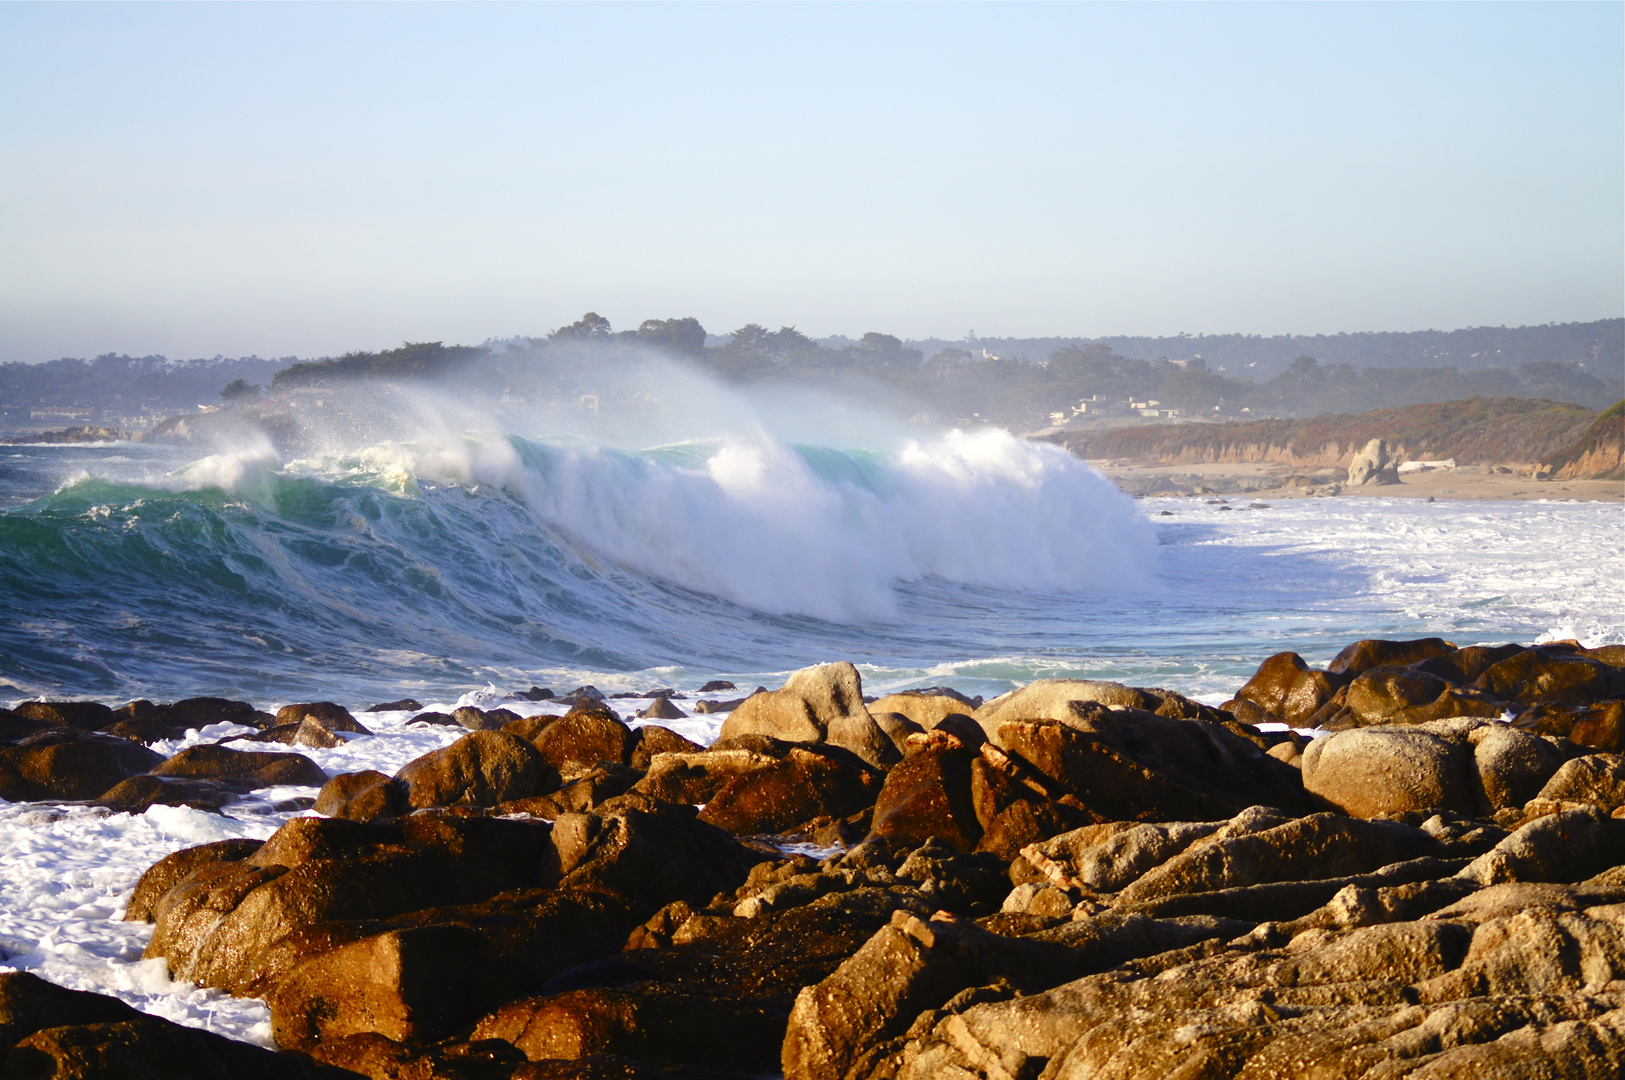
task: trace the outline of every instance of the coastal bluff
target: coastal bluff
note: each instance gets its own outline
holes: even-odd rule
[[[0,713],[0,798],[137,813],[161,803],[214,811],[259,791],[310,789],[309,808],[263,840],[231,839],[182,849],[150,866],[129,898],[125,918],[153,927],[145,955],[179,980],[268,1003],[277,1052],[168,1022],[106,996],[58,987],[26,972],[0,973],[0,1078],[327,1078],[331,1080],[649,1080],[679,1078],[1079,1080],[1086,1078],[1616,1078],[1625,1072],[1625,647],[1556,642],[1465,647],[1432,638],[1354,641],[1322,669],[1289,651],[1271,656],[1219,707],[1164,689],[1076,679],[1041,680],[984,702],[938,686],[870,697],[851,663],[820,664],[742,698],[681,703],[728,716],[708,747],[652,721],[683,716],[671,693],[629,718],[581,691],[560,715],[388,704],[460,736],[396,770],[327,774],[300,750],[383,736],[337,702],[306,702],[266,713],[247,703],[200,697],[170,704],[31,701]],[[222,720],[254,732],[164,755],[151,746]]]

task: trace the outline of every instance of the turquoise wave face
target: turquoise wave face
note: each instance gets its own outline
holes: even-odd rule
[[[919,655],[949,643],[932,628],[957,628],[951,611],[920,621],[918,607],[941,608],[944,589],[983,590],[985,606],[1010,574],[1037,586],[1086,582],[1088,575],[1054,553],[1069,541],[1100,552],[1122,537],[1091,534],[1079,515],[1099,523],[1101,508],[1080,505],[1099,494],[1142,550],[1150,545],[1128,503],[1080,465],[1046,480],[1047,454],[993,441],[900,456],[806,445],[697,441],[627,452],[571,438],[506,437],[378,446],[283,463],[262,449],[183,460],[124,462],[116,452],[77,451],[81,473],[43,496],[19,502],[16,484],[0,498],[0,662],[0,680],[25,693],[61,689],[107,697],[228,691],[253,697],[310,694],[312,685],[357,697],[405,686],[463,687],[488,680],[512,683],[540,670],[633,671],[655,668],[738,672],[798,666],[810,655]],[[1054,524],[1001,520],[1013,498],[1061,515]]]
[[[274,509],[219,490],[174,493],[88,478],[0,516],[0,594],[9,626],[3,675],[18,685],[74,685],[88,692],[165,691],[184,665],[189,683],[265,692],[299,670],[314,678],[389,680],[413,668],[419,677],[471,681],[486,667],[545,662],[611,668],[642,665],[634,658],[575,634],[585,621],[616,621],[617,613],[592,603],[593,592],[614,592],[615,585],[555,541],[509,499],[454,491],[405,496],[365,485],[276,477],[268,493]]]

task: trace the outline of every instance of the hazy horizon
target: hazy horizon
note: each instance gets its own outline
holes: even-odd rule
[[[593,309],[624,329],[645,318],[693,315],[715,334],[752,322],[794,325],[815,338],[878,331],[909,339],[1253,333],[1270,336],[1583,322],[1625,314],[1625,6],[1617,5],[896,5],[198,6],[0,5],[0,362],[105,354],[319,356],[417,341],[473,342],[544,333]]]

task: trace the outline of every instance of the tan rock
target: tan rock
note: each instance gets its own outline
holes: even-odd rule
[[[901,757],[893,743],[873,720],[863,702],[861,676],[850,663],[838,662],[797,670],[780,690],[756,693],[739,705],[722,725],[720,740],[745,735],[763,735],[790,742],[826,742],[850,750],[872,765],[884,767]]]

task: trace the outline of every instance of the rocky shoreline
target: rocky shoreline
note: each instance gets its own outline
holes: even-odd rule
[[[447,715],[392,701],[416,722],[468,733],[396,771],[329,775],[298,750],[372,737],[365,718],[327,701],[286,706],[273,716],[242,702],[30,702],[0,713],[0,798],[140,812],[158,803],[214,810],[267,787],[319,787],[311,815],[292,818],[265,841],[234,839],[183,849],[151,866],[128,901],[126,919],[154,924],[146,956],[164,960],[174,978],[268,1002],[278,1053],[170,1023],[108,997],[56,987],[28,973],[0,973],[0,1077],[363,1077],[421,1080],[704,1077],[1081,1079],[1087,1077],[1619,1077],[1625,1054],[1625,645],[1586,650],[1575,642],[1464,648],[1427,640],[1355,642],[1323,670],[1278,653],[1219,709],[1165,690],[1072,680],[1040,681],[984,703],[938,687],[867,700],[856,668],[840,662],[797,671],[782,688],[724,702],[721,735],[706,748],[655,722],[700,711],[689,697],[663,692],[635,718],[583,689],[562,716],[464,708]],[[253,732],[163,756],[148,746],[221,721]]]

